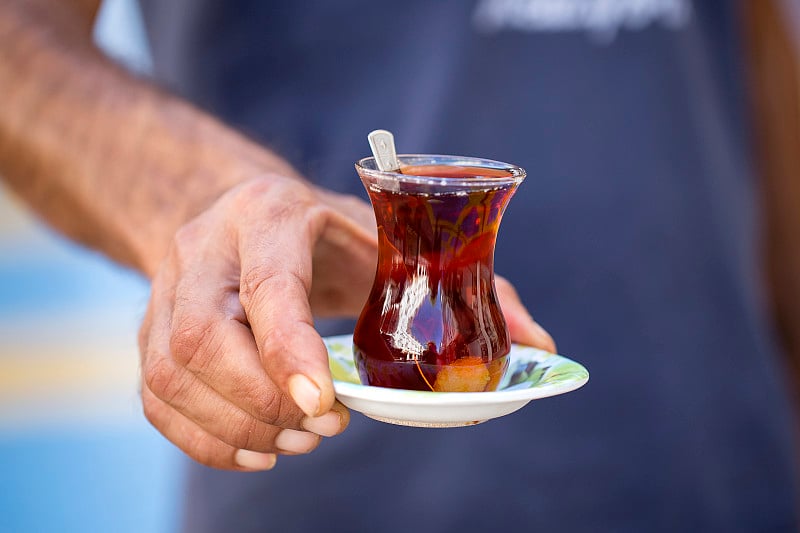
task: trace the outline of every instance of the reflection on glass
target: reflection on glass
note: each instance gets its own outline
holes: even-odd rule
[[[436,165],[409,165],[402,168],[402,174],[389,177],[367,168],[357,167],[370,196],[376,215],[379,239],[379,256],[375,281],[354,333],[354,353],[362,382],[372,385],[421,390],[448,391],[474,391],[493,390],[505,370],[510,344],[506,325],[498,304],[493,281],[493,259],[495,239],[503,211],[523,175],[521,169],[485,167],[477,160],[475,166],[453,165],[440,156]],[[416,176],[432,176],[422,180]]]

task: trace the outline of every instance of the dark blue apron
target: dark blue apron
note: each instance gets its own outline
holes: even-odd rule
[[[581,391],[535,403],[511,416],[468,429],[422,430],[389,426],[354,415],[350,429],[307,456],[282,458],[274,471],[256,474],[222,472],[191,465],[186,515],[186,531],[363,532],[582,531],[795,531],[792,424],[785,384],[759,284],[757,189],[750,155],[736,2],[673,0],[444,0],[436,1],[142,0],[160,82],[284,155],[323,187],[364,195],[351,163],[368,153],[365,133],[379,127],[394,131],[400,152],[452,153],[500,159],[526,167],[528,175],[503,219],[496,255],[496,270],[512,280],[537,319],[555,336],[561,352],[586,364],[592,379]],[[352,325],[325,323],[320,328],[329,334]]]

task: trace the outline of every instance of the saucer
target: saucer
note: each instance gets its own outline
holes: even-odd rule
[[[352,350],[352,334],[323,338],[328,350],[330,367],[337,399],[347,407],[379,421],[401,425],[419,427],[456,427],[473,425],[515,412],[532,400],[563,394],[579,388],[587,382],[589,377],[588,371],[580,364],[565,357],[527,346],[514,344],[509,355],[509,366],[496,391],[486,392],[440,392],[397,389],[362,385],[355,367]]]

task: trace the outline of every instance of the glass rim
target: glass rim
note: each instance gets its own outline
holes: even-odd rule
[[[383,171],[365,166],[371,163],[373,167],[377,167],[374,156],[362,158],[355,163],[356,170],[361,175],[384,181],[388,180],[398,184],[406,184],[476,188],[489,186],[510,185],[521,183],[526,176],[526,171],[521,167],[500,161],[477,157],[434,154],[398,154],[398,160],[402,163],[417,161],[417,164],[422,164],[426,161],[431,165],[462,166],[481,167],[508,171],[511,176],[478,176],[466,178],[435,176],[425,176],[405,174],[393,171]]]

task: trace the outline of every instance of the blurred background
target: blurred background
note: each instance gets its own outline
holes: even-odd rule
[[[3,190],[0,183],[0,481],[0,533],[39,531],[78,532],[174,532],[180,519],[183,456],[151,427],[142,415],[138,393],[138,356],[135,335],[148,298],[148,284],[138,275],[115,266],[100,255],[74,245],[50,231]],[[104,0],[94,36],[105,52],[132,70],[146,74],[151,64],[136,0]],[[782,162],[773,168],[791,178],[797,175],[782,156],[796,160],[796,144],[778,144],[765,130],[758,133],[766,155]],[[785,86],[761,73],[765,82],[762,99],[769,104],[776,100],[766,89]],[[755,57],[766,72],[770,59],[779,57],[767,46]],[[776,123],[787,124],[782,106],[764,106]],[[770,243],[775,250],[797,249],[794,233],[784,242]],[[787,307],[800,310],[795,292],[786,291]],[[769,189],[770,202],[784,199]],[[800,252],[795,252],[793,266],[800,263]],[[763,20],[751,16],[754,27]],[[800,12],[799,3],[787,3]],[[800,26],[800,15],[792,19]],[[766,22],[761,30],[770,33]]]
[[[141,277],[59,237],[27,213],[0,185],[0,480],[0,532],[34,531],[83,532],[172,532],[178,523],[180,498],[180,454],[150,426],[142,414],[138,394],[138,358],[136,332],[147,301],[149,286]],[[95,33],[98,43],[112,56],[136,71],[146,71],[150,64],[137,6],[130,0],[106,0],[101,11]]]

